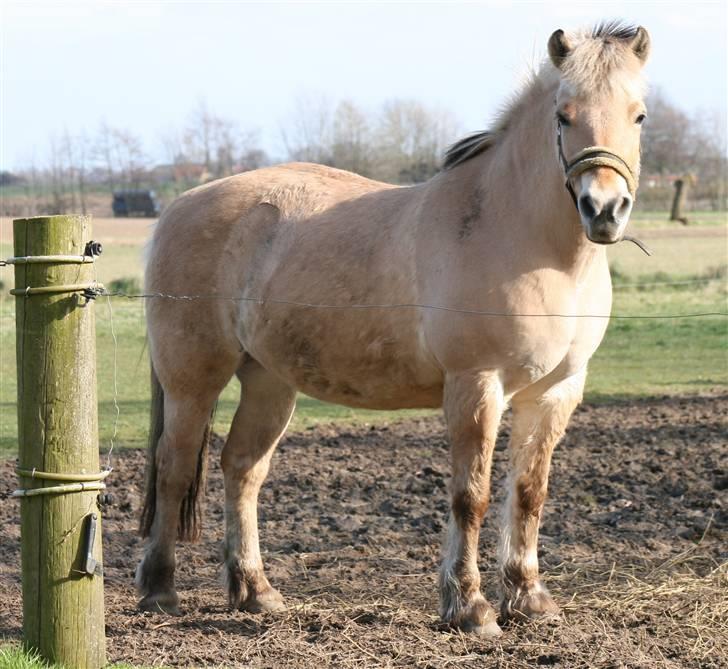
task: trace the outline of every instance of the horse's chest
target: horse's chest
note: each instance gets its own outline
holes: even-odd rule
[[[561,319],[548,325],[544,324],[539,328],[532,325],[523,329],[520,334],[514,333],[511,342],[503,357],[502,372],[506,393],[511,394],[545,379],[552,383],[557,383],[583,369],[597,348],[603,336],[607,320],[573,317]]]

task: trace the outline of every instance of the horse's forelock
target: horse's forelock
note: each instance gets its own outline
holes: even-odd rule
[[[571,51],[564,60],[560,68],[562,76],[582,95],[589,96],[607,91],[621,84],[625,78],[634,79],[641,68],[641,54],[635,53],[634,44],[642,29],[636,26],[618,21],[611,21],[598,24],[590,30],[571,34],[568,39],[572,45]]]

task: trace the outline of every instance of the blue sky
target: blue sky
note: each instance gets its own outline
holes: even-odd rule
[[[348,98],[373,111],[389,98],[415,98],[453,111],[465,131],[482,128],[520,82],[527,67],[543,58],[548,37],[554,29],[585,26],[604,18],[623,18],[647,27],[653,38],[653,55],[648,67],[649,79],[685,110],[704,109],[727,113],[728,2],[597,2],[363,3],[121,2],[1,2],[0,168],[14,168],[29,162],[33,156],[42,163],[52,134],[94,132],[101,121],[129,129],[142,137],[149,155],[160,160],[163,154],[159,138],[170,127],[181,127],[201,98],[216,113],[236,120],[243,128],[258,129],[263,147],[274,155],[282,153],[281,130],[302,95],[324,96],[331,101]]]

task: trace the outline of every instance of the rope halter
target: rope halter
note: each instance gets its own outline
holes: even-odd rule
[[[563,149],[562,130],[562,124],[557,121],[557,141],[559,157],[565,175],[565,186],[578,209],[577,198],[570,181],[586,171],[600,167],[607,167],[612,169],[622,176],[626,182],[630,195],[635,198],[638,185],[638,177],[624,159],[606,147],[598,146],[587,147],[578,152],[571,160],[567,160]]]
[[[575,155],[571,161],[567,160],[563,150],[562,129],[562,123],[557,121],[557,142],[559,157],[565,175],[565,186],[571,197],[578,213],[579,209],[576,194],[570,181],[588,170],[600,167],[607,167],[612,169],[625,179],[631,197],[635,198],[638,185],[638,177],[626,161],[606,147],[596,146],[584,148]],[[646,255],[650,256],[651,252],[643,242],[633,236],[623,235],[621,240],[631,242],[638,246]]]

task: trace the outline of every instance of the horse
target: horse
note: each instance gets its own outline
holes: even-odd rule
[[[274,451],[293,414],[297,392],[354,408],[383,409],[442,407],[451,450],[451,505],[439,575],[440,614],[447,625],[487,637],[501,634],[498,614],[481,592],[477,558],[480,527],[489,505],[491,460],[502,413],[512,408],[508,485],[498,549],[501,621],[557,616],[560,610],[539,577],[537,542],[552,453],[582,397],[588,362],[604,336],[613,297],[605,247],[624,239],[639,177],[640,126],[645,117],[643,67],[651,47],[646,29],[614,22],[568,33],[557,29],[547,43],[548,56],[489,131],[472,134],[449,148],[441,171],[424,184],[397,187],[326,166],[295,163],[259,169],[198,186],[172,202],[156,224],[148,251],[145,287],[152,390],[147,486],[140,531],[148,539],[136,578],[142,610],[180,613],[175,584],[175,541],[199,539],[210,420],[219,393],[237,375],[241,398],[221,455],[225,492],[224,571],[230,608],[257,613],[285,608],[283,598],[266,577],[259,547],[256,502]]]

